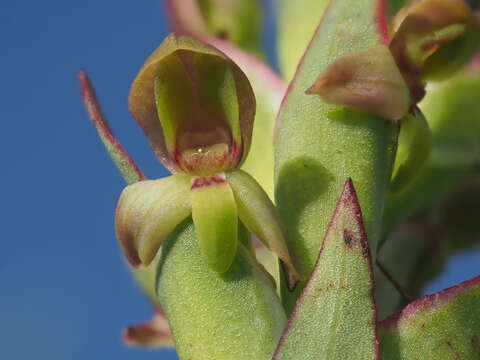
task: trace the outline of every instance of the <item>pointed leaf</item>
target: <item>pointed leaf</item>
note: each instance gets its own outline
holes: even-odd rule
[[[251,87],[244,73],[225,55],[215,48],[197,39],[171,34],[162,43],[148,58],[132,84],[129,97],[129,107],[133,116],[146,135],[157,157],[170,171],[175,172],[178,166],[177,158],[183,152],[226,142],[235,161],[234,165],[239,165],[247,155],[250,145],[255,109],[255,98]],[[215,76],[198,77],[205,66],[215,69]],[[232,135],[229,124],[237,118],[240,131],[234,130]],[[223,92],[232,88],[231,79],[232,75],[235,82],[235,94]],[[156,78],[158,83],[157,93],[161,98],[157,100],[155,95],[154,83]],[[202,97],[206,95],[212,97],[205,103]],[[156,99],[161,110],[157,112]],[[233,102],[237,105],[232,108],[228,106]],[[222,73],[226,76],[226,82],[223,81]],[[239,143],[239,131],[241,136],[241,143]],[[205,94],[213,89],[214,93]]]
[[[93,87],[86,72],[83,69],[78,75],[82,96],[84,103],[92,122],[96,129],[105,147],[113,161],[121,173],[128,185],[145,179],[143,174],[132,159],[114,136],[109,125],[104,117],[98,101]]]
[[[201,251],[205,258],[206,263],[213,269],[221,273],[226,272],[231,265],[237,250],[237,237],[238,221],[237,208],[233,194],[224,174],[220,174],[212,177],[198,177],[192,178],[191,192],[192,215],[198,237],[199,245]]]
[[[243,245],[244,240],[240,240],[237,253],[231,267],[226,273],[220,274],[207,265],[198,245],[197,234],[190,218],[178,227],[162,246],[158,272],[158,297],[167,315],[180,359],[209,360],[267,360],[271,358],[286,321],[285,314],[270,278]]]
[[[127,259],[133,266],[148,265],[154,258],[162,242],[174,229],[180,222],[191,214],[191,206],[189,192],[191,178],[183,174],[178,174],[157,180],[147,180],[130,185],[124,189],[118,201],[115,219],[115,223],[117,238]]]
[[[398,121],[406,114],[410,105],[409,89],[399,71],[394,59],[386,45],[379,45],[370,49],[353,53],[342,57],[332,63],[320,74],[312,87],[307,90],[307,94],[317,94],[327,103],[349,106],[383,116],[392,120]]]
[[[379,331],[382,360],[418,359],[453,360],[459,359],[466,360],[475,360],[480,358],[480,276],[432,295],[427,296],[412,303],[400,312],[388,318],[380,324]]]
[[[227,173],[227,180],[230,185],[234,195],[238,210],[238,216],[247,228],[251,232],[269,249],[275,253],[286,265],[290,274],[289,278],[300,280],[301,276],[295,268],[286,243],[283,230],[280,219],[273,204],[266,193],[252,177],[242,170],[235,170]],[[295,283],[293,283],[288,287],[293,288]]]
[[[123,338],[125,344],[131,346],[137,346],[151,348],[157,348],[174,347],[173,337],[170,331],[167,319],[164,313],[161,309],[158,308],[153,318],[149,322],[141,324],[130,326],[124,331]]]
[[[282,336],[273,360],[327,360],[336,359],[379,360],[379,351],[376,327],[376,312],[373,295],[374,287],[373,272],[369,247],[362,219],[360,207],[350,178],[346,183],[329,227],[314,269]]]
[[[339,194],[342,190],[346,178],[351,177],[356,185],[364,216],[366,229],[373,254],[375,253],[380,232],[384,203],[391,174],[397,138],[397,129],[392,121],[374,114],[344,106],[326,104],[320,97],[305,94],[306,90],[312,85],[316,77],[332,63],[343,56],[370,49],[386,42],[385,0],[333,0],[330,4],[305,53],[282,104],[277,120],[277,134],[275,138],[275,194],[277,208],[287,234],[287,243],[297,256],[300,268],[307,277],[312,271]],[[286,288],[282,288],[282,298],[288,311],[292,310],[304,284],[302,281],[292,295]]]

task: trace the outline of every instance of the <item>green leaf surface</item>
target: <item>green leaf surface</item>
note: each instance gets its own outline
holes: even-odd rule
[[[244,240],[240,238],[239,247],[232,265],[226,273],[220,274],[209,267],[199,249],[196,231],[190,218],[178,227],[174,233],[170,235],[162,247],[158,271],[158,294],[161,305],[167,315],[180,360],[209,360],[213,359],[230,360],[270,360],[286,323],[286,317],[271,279],[243,245]]]
[[[175,228],[182,221],[191,214],[190,187],[190,177],[183,174],[177,174],[157,180],[146,180],[130,185],[124,189],[118,201],[115,219],[115,223],[117,238],[128,261],[134,266],[149,265],[155,257],[162,242]]]
[[[255,235],[265,246],[276,254],[288,267],[289,277],[298,280],[302,278],[295,268],[286,243],[283,228],[281,224],[280,219],[273,204],[266,193],[254,179],[248,174],[241,170],[234,170],[226,174],[227,180],[230,185],[234,195],[238,210],[238,215],[249,231]],[[294,284],[290,284],[291,289]]]
[[[114,136],[111,129],[102,112],[93,87],[86,72],[82,70],[78,76],[81,89],[81,94],[86,108],[91,120],[97,131],[99,136],[103,143],[106,149],[116,166],[119,170],[127,184],[131,184],[145,179],[143,174],[130,156]]]
[[[279,65],[284,78],[289,81],[293,78],[298,64],[322,18],[322,16],[329,3],[329,0],[275,0],[277,19],[277,41]]]
[[[379,350],[376,329],[376,312],[373,295],[374,283],[370,253],[359,204],[350,178],[346,183],[327,232],[313,272],[288,323],[275,354],[274,360],[323,360],[339,359],[372,360],[379,359]]]
[[[207,178],[192,178],[192,184],[190,193],[192,206],[192,216],[197,234],[200,248],[208,265],[217,271],[223,273],[228,270],[235,256],[237,249],[237,239],[238,217],[237,207],[232,190],[223,174]]]
[[[372,48],[385,41],[386,31],[384,13],[384,2],[373,0],[333,0],[330,5],[305,54],[282,105],[277,122],[278,131],[275,140],[275,168],[276,202],[279,213],[287,232],[287,240],[298,258],[301,272],[308,276],[312,270],[330,220],[329,216],[335,209],[337,197],[342,190],[346,178],[351,177],[355,183],[371,248],[374,256],[379,235],[385,195],[393,164],[396,142],[396,129],[392,121],[382,117],[343,106],[325,104],[319,97],[305,94],[306,90],[313,84],[318,75],[324,71],[329,64],[343,56]],[[282,292],[286,307],[290,312],[301,290],[302,286],[292,295],[287,291]]]
[[[480,358],[480,276],[453,287],[432,295],[427,296],[412,303],[399,313],[388,318],[380,324],[379,331],[381,354],[382,360],[432,359],[439,360],[476,360]]]

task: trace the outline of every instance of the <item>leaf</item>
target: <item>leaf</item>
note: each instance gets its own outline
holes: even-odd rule
[[[206,263],[213,269],[221,273],[226,272],[231,265],[237,250],[237,239],[238,219],[237,208],[233,194],[224,174],[220,174],[210,177],[200,177],[192,178],[192,184],[190,193],[192,206],[192,216],[197,233],[200,249],[205,258]]]
[[[242,170],[236,170],[226,173],[227,180],[233,192],[238,211],[238,216],[251,233],[253,233],[265,246],[276,254],[285,264],[288,268],[288,279],[295,279],[289,286],[290,290],[294,288],[296,281],[300,280],[301,276],[296,269],[290,255],[289,250],[285,241],[284,233],[280,219],[273,204],[266,193],[252,177]]]
[[[335,208],[337,196],[342,190],[346,178],[351,177],[355,184],[363,212],[367,234],[374,257],[380,232],[384,203],[393,164],[396,144],[397,130],[392,121],[376,115],[344,106],[326,104],[320,97],[304,94],[317,78],[331,63],[344,56],[373,48],[386,42],[385,2],[376,0],[332,0],[300,64],[282,104],[277,121],[278,130],[275,139],[275,194],[277,209],[286,230],[288,244],[298,258],[299,267],[306,276],[312,271],[332,214]],[[293,295],[284,286],[281,299],[290,313],[305,283],[301,281]]]
[[[98,101],[93,87],[86,72],[83,70],[79,72],[78,77],[81,89],[81,94],[86,108],[91,120],[97,131],[107,151],[115,164],[121,173],[125,181],[130,184],[146,179],[143,174],[132,159],[114,136],[108,123],[104,117]]]
[[[151,263],[164,239],[171,233],[178,224],[191,214],[191,205],[189,193],[190,185],[190,177],[183,174],[177,174],[172,176],[156,180],[146,180],[130,185],[124,189],[118,201],[115,218],[115,225],[117,237],[125,256],[132,266],[147,265]]]
[[[208,140],[213,134],[215,140],[227,136],[230,140],[228,144],[237,156],[240,151],[240,156],[235,164],[239,165],[247,155],[250,146],[253,123],[255,112],[255,98],[251,87],[244,73],[224,54],[212,46],[193,38],[171,34],[162,43],[148,58],[135,79],[132,85],[129,96],[129,107],[132,115],[145,133],[154,152],[159,160],[172,172],[176,172],[175,158],[177,155],[176,150],[185,150],[194,145],[211,145]],[[217,87],[214,94],[208,94],[220,98],[216,105],[224,100],[228,104],[235,100],[238,107],[238,112],[235,116],[239,124],[241,136],[241,144],[236,144],[228,130],[224,131],[227,126],[224,117],[227,116],[222,106],[209,109],[210,104],[204,104],[201,96],[204,84],[194,74],[199,72],[185,70],[193,70],[198,65],[197,61],[202,64],[209,63],[216,63],[223,68],[228,68],[234,76],[236,94],[218,92],[222,89]],[[159,119],[157,110],[154,86],[155,78],[159,78],[161,85],[168,81],[168,89],[165,89],[164,99],[160,104],[168,104],[167,117],[181,115],[178,126],[182,131],[183,140],[190,146],[184,149],[182,144],[174,143],[181,140],[175,132],[175,128],[162,129],[163,118]],[[201,131],[206,131],[207,141],[202,137]],[[227,107],[227,113],[237,110]],[[214,130],[218,126],[222,129],[219,133]],[[189,140],[189,133],[195,138]],[[163,76],[166,76],[165,82],[161,81]],[[178,78],[175,82],[174,73]],[[212,85],[207,81],[206,85]]]
[[[174,347],[173,338],[169,328],[168,322],[164,313],[159,307],[151,321],[145,323],[127,327],[123,334],[123,339],[125,344],[131,346],[138,346],[152,348],[167,348]]]
[[[271,279],[243,245],[242,232],[239,232],[240,241],[234,261],[226,273],[220,274],[209,267],[199,248],[196,232],[191,219],[187,219],[170,235],[162,246],[157,279],[159,300],[167,315],[180,359],[211,360],[270,360],[283,328],[286,323],[286,317]]]
[[[356,360],[379,359],[379,351],[376,327],[376,312],[373,294],[374,287],[373,272],[368,242],[363,224],[360,207],[350,178],[346,183],[337,205],[312,274],[285,329],[273,359],[306,360],[354,359]]]
[[[453,360],[457,359],[468,360],[475,360],[480,358],[480,276],[432,295],[427,296],[412,303],[400,312],[388,318],[379,325],[380,344],[382,360],[418,359]]]

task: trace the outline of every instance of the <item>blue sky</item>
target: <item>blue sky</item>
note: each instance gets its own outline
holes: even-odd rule
[[[141,131],[130,117],[127,106],[127,97],[130,84],[144,60],[168,33],[168,26],[160,0],[130,1],[27,1],[3,0],[0,4],[0,36],[2,48],[0,58],[0,114],[5,128],[0,134],[0,149],[2,168],[0,172],[2,232],[0,270],[0,359],[19,360],[35,358],[39,360],[112,358],[117,359],[177,359],[174,351],[156,352],[123,347],[120,335],[122,328],[129,324],[149,319],[151,312],[148,302],[136,288],[125,267],[114,236],[113,217],[116,200],[125,184],[110,160],[89,121],[80,99],[76,77],[79,69],[85,68],[92,78],[104,110],[117,136],[148,177],[157,178],[167,174],[154,157]],[[478,256],[457,257],[444,277],[430,287],[431,292],[476,275]]]

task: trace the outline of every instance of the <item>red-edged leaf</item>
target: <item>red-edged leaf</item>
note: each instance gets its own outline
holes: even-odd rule
[[[376,326],[376,311],[373,294],[374,282],[370,251],[358,200],[350,178],[346,183],[337,205],[312,274],[285,329],[273,359],[304,360],[329,360],[334,359],[379,360],[379,350]]]
[[[467,360],[475,360],[480,358],[480,275],[458,285],[420,299],[412,303],[398,313],[393,315],[382,322],[379,328],[382,360],[417,359],[454,360],[458,359]]]

